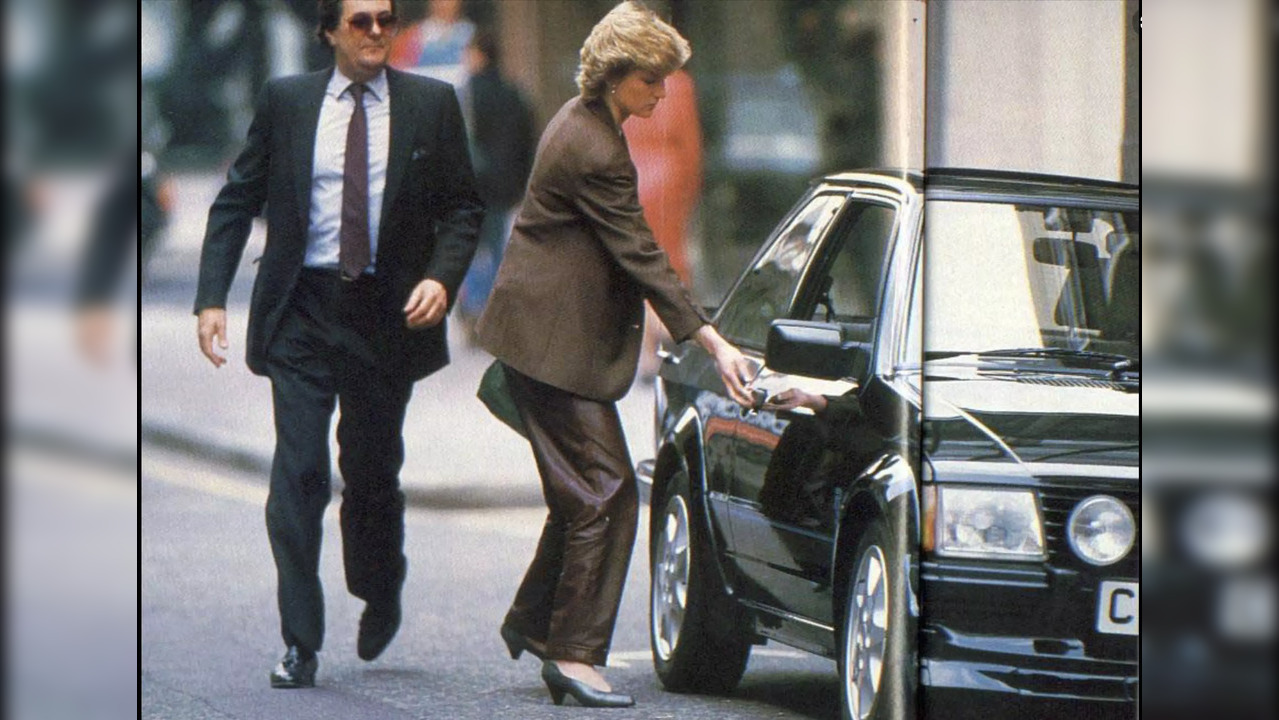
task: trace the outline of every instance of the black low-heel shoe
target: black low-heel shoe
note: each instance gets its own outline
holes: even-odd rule
[[[315,686],[315,678],[318,665],[318,661],[315,654],[303,650],[296,646],[290,646],[281,660],[269,675],[271,688],[310,688]]]
[[[561,705],[566,694],[571,696],[581,705],[585,707],[612,708],[621,708],[634,706],[635,702],[631,695],[626,694],[602,691],[591,687],[583,682],[564,675],[553,661],[544,661],[541,675],[556,706]]]
[[[544,660],[544,654],[542,650],[534,646],[533,642],[507,624],[503,624],[500,629],[500,634],[513,660],[518,660],[522,653],[526,651],[540,660]]]

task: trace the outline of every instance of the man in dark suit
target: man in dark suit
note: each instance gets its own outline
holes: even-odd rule
[[[474,252],[483,209],[475,190],[459,106],[451,86],[385,67],[396,19],[393,0],[320,0],[319,37],[334,48],[336,68],[267,82],[261,96],[246,141],[209,213],[195,305],[201,350],[217,368],[225,363],[227,294],[255,217],[266,208],[267,237],[252,295],[248,322],[247,363],[250,370],[271,379],[277,437],[266,510],[267,527],[278,574],[278,600],[286,654],[270,675],[272,687],[312,687],[324,633],[323,596],[318,572],[322,515],[330,497],[328,435],[335,404],[340,403],[338,464],[344,480],[341,524],[348,591],[367,602],[359,627],[358,654],[367,661],[379,656],[400,624],[400,593],[406,566],[403,550],[403,499],[398,476],[403,460],[402,424],[413,383],[448,363],[445,320]]]

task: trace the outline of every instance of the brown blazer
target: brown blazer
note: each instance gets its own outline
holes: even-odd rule
[[[683,341],[709,320],[680,281],[646,223],[638,200],[637,176],[622,133],[603,102],[587,102],[578,97],[565,104],[551,120],[541,138],[526,193],[489,300],[477,327],[480,345],[523,375],[583,397],[606,402],[622,398],[634,380],[643,331],[643,300],[648,299],[675,340]]]

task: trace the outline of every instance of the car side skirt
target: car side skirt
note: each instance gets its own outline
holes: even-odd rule
[[[771,639],[807,652],[833,659],[836,655],[836,634],[834,628],[800,616],[748,600],[740,600],[741,604],[752,612],[755,632],[761,637]]]

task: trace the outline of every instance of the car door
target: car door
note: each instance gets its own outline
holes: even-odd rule
[[[830,577],[837,486],[854,478],[869,451],[878,446],[861,406],[867,368],[849,368],[848,376],[837,381],[783,374],[764,367],[753,386],[772,395],[793,388],[827,397],[827,408],[819,414],[803,407],[790,411],[746,412],[735,426],[730,521],[735,557],[748,601],[833,626]],[[882,288],[900,208],[889,197],[865,195],[849,196],[820,244],[788,309],[778,317],[841,323],[848,338],[871,345],[876,337]]]
[[[729,293],[716,318],[716,324],[721,334],[738,346],[758,370],[763,367],[764,348],[771,320],[787,315],[793,305],[803,277],[816,250],[818,241],[837,217],[846,199],[846,192],[816,191],[804,197],[773,234]],[[733,440],[742,417],[748,411],[723,394],[699,399],[708,477],[708,498],[712,516],[720,527],[727,529],[733,505],[731,501]],[[729,554],[733,552],[731,530],[724,541]],[[713,364],[702,372],[715,372]],[[695,347],[690,353],[701,353]]]

